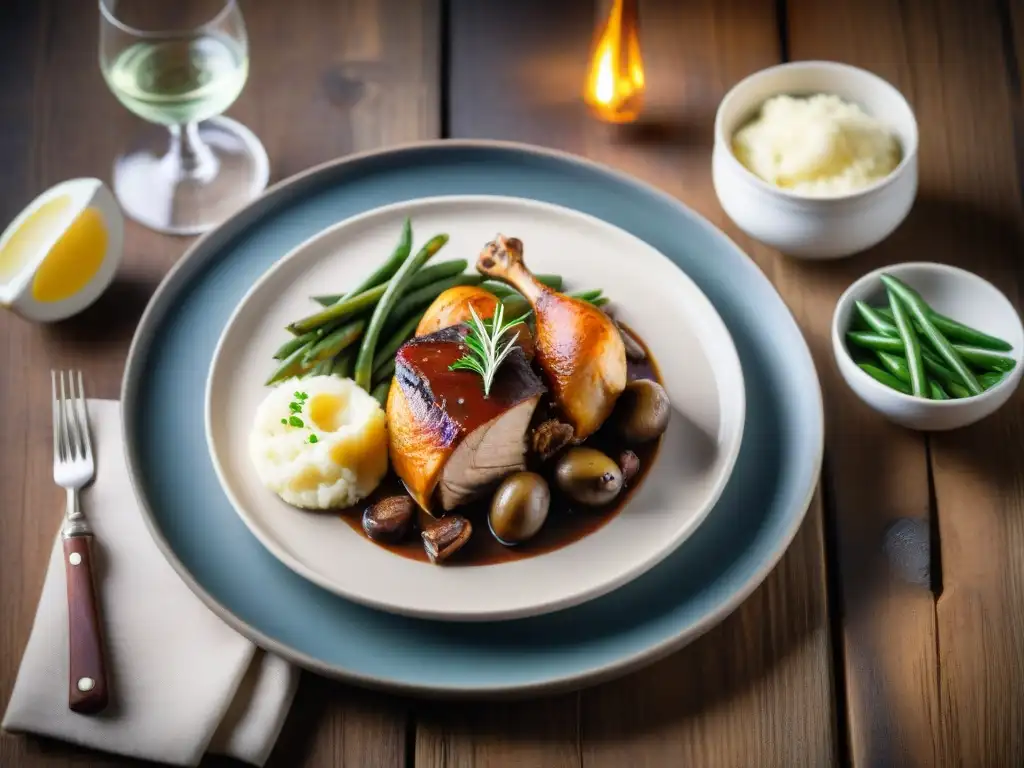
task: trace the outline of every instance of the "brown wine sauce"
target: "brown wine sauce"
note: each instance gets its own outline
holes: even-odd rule
[[[589,507],[576,503],[560,492],[554,478],[555,459],[542,464],[533,457],[528,457],[527,469],[543,476],[548,483],[551,494],[548,516],[540,531],[527,541],[514,546],[502,545],[489,530],[488,518],[491,496],[487,495],[476,501],[459,507],[451,513],[461,515],[470,521],[473,530],[470,539],[460,550],[444,561],[443,567],[458,567],[488,565],[525,559],[560,549],[597,531],[615,517],[626,505],[654,464],[662,441],[661,437],[646,444],[630,446],[604,427],[585,441],[584,445],[595,448],[616,460],[620,452],[628,448],[636,454],[640,464],[639,472],[610,504],[599,507]],[[365,534],[362,525],[363,510],[379,500],[393,495],[407,495],[403,485],[394,472],[390,471],[370,496],[354,506],[340,512],[341,519],[368,541],[403,557],[429,563],[419,532],[434,520],[428,513],[418,509],[418,523],[401,543],[386,543],[374,541]],[[643,361],[627,361],[627,380],[648,379],[663,383],[658,367],[645,343],[628,327],[626,331],[643,346],[647,358]]]

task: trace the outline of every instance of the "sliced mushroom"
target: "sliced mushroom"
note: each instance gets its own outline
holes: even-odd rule
[[[548,419],[537,426],[531,436],[531,446],[533,451],[542,461],[546,461],[554,456],[563,448],[572,442],[574,434],[573,427],[556,419]]]
[[[617,463],[621,471],[624,486],[628,486],[632,480],[636,477],[640,469],[640,463],[639,458],[636,453],[630,450],[626,449],[619,454]]]
[[[425,551],[432,562],[437,563],[443,562],[460,549],[467,543],[472,533],[472,526],[469,520],[458,515],[449,515],[436,521],[425,530],[421,534]]]
[[[380,500],[365,509],[362,518],[362,526],[367,536],[376,541],[390,543],[394,543],[404,538],[408,533],[411,527],[415,511],[415,502],[408,496],[391,496]]]

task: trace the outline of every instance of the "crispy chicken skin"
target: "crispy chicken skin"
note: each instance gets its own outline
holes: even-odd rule
[[[497,296],[478,286],[455,286],[444,291],[437,297],[424,314],[415,332],[415,336],[423,336],[454,325],[471,320],[470,306],[482,320],[492,317],[498,302]]]
[[[545,388],[531,368],[521,348],[514,349],[499,369],[489,396],[485,397],[479,375],[471,371],[449,370],[452,363],[465,353],[466,326],[452,326],[422,337],[414,338],[401,347],[396,356],[396,374],[388,395],[389,452],[393,468],[417,503],[426,511],[433,513],[438,504],[447,511],[476,497],[499,479],[525,467],[528,428],[533,413]]]
[[[538,282],[523,261],[523,242],[500,234],[484,247],[478,258],[477,270],[486,276],[506,282],[520,292],[532,305],[535,317],[535,355],[544,373],[557,406],[574,430],[576,442],[581,442],[595,432],[609,416],[627,381],[626,356],[621,335],[611,319],[597,307],[553,290]]]

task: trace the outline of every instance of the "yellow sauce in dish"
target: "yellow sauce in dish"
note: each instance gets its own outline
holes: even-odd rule
[[[65,300],[82,290],[99,270],[107,251],[108,237],[102,214],[93,206],[82,211],[57,241],[37,270],[32,285],[32,296],[38,302],[56,302]]]

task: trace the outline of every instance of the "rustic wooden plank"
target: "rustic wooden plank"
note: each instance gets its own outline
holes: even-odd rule
[[[932,439],[933,470],[942,548],[943,591],[937,606],[939,638],[942,744],[949,761],[964,765],[995,766],[1024,764],[1024,700],[1024,564],[1020,556],[1024,542],[1024,493],[1020,481],[1019,446],[1024,435],[1024,403],[1016,396],[997,416],[969,428]],[[965,6],[952,0],[938,4],[914,3],[906,31],[919,81],[942,85],[920,96],[919,121],[928,127],[941,120],[948,152],[933,156],[929,190],[938,214],[924,247],[942,259],[972,269],[1002,288],[1020,310],[1022,245],[1020,156],[1015,155],[1013,115],[1020,115],[1019,71],[1009,83],[1001,13],[1004,4],[993,1]],[[1019,24],[1021,4],[1009,5]]]
[[[996,417],[970,428],[930,438],[936,514],[941,552],[941,593],[932,619],[924,590],[904,587],[892,592],[900,577],[877,566],[889,517],[879,512],[878,499],[900,500],[908,518],[924,506],[924,494],[916,481],[912,493],[895,491],[906,482],[879,462],[875,448],[892,444],[872,439],[871,450],[859,450],[884,468],[886,485],[836,518],[849,562],[844,585],[850,593],[865,595],[864,578],[881,584],[861,615],[846,623],[846,646],[852,746],[856,764],[1019,766],[1024,759],[1020,704],[1022,623],[1019,552],[1022,499],[1011,447],[1020,443],[1021,415],[1018,397]],[[833,3],[827,11],[813,3],[792,2],[792,50],[795,57],[830,56],[871,68],[893,81],[912,100],[921,128],[919,201],[907,222],[880,251],[883,259],[857,259],[862,272],[883,262],[920,258],[957,264],[986,276],[1017,302],[1020,275],[1014,259],[1021,252],[1019,156],[1014,155],[1011,96],[1004,48],[1003,3]],[[1020,17],[1020,4],[1012,4],[1012,15]],[[1019,113],[1020,92],[1013,94]],[[865,446],[863,435],[851,441]]]
[[[931,256],[918,249],[922,232],[934,226],[928,207],[919,204],[905,223],[888,241],[856,257],[831,264],[785,263],[786,281],[792,283],[808,304],[803,323],[822,377],[827,413],[828,481],[831,505],[830,523],[837,558],[830,564],[838,582],[842,624],[841,645],[845,683],[850,756],[855,765],[935,766],[939,764],[937,646],[930,566],[931,559],[928,469],[925,438],[890,424],[862,404],[844,383],[834,363],[830,338],[831,311],[842,290],[860,275],[883,264]],[[906,21],[897,2],[820,4],[809,0],[791,0],[788,5],[790,53],[793,59],[834,59],[866,67],[894,83],[913,103],[932,82],[914,75],[907,46]],[[934,154],[935,130],[923,130],[921,157],[923,164]]]
[[[528,764],[607,766],[674,765],[827,765],[834,760],[834,735],[820,503],[816,498],[805,525],[782,563],[762,586],[733,616],[688,648],[638,674],[579,694],[579,725],[571,718],[572,702],[568,696],[527,706],[491,706],[480,714],[434,712],[430,722],[418,721],[417,766]],[[641,4],[642,42],[651,92],[644,124],[616,129],[588,118],[578,99],[594,22],[594,5],[584,1],[556,5],[533,0],[503,9],[501,4],[456,0],[452,4],[450,122],[452,135],[523,140],[577,152],[632,173],[680,197],[735,237],[771,276],[778,269],[778,255],[745,239],[728,223],[715,199],[710,178],[711,127],[716,106],[727,88],[743,75],[780,60],[774,2],[752,0]],[[545,754],[545,759],[523,760],[523,741],[530,741],[529,757]],[[783,294],[804,301],[796,284]],[[507,736],[513,722],[518,737]],[[578,739],[579,756],[570,750]]]
[[[244,3],[252,54],[251,78],[240,100],[229,112],[253,129],[268,149],[274,180],[348,152],[439,135],[439,0],[410,4],[400,0],[319,0],[310,3]],[[94,307],[73,320],[50,328],[35,327],[7,313],[0,315],[0,465],[6,503],[0,511],[0,615],[0,702],[6,705],[28,633],[61,506],[51,479],[46,371],[55,366],[83,367],[88,391],[98,397],[117,397],[127,347],[141,312],[160,278],[189,245],[190,239],[165,237],[128,223],[124,264],[115,283]],[[0,201],[5,223],[38,192],[65,178],[88,174],[109,180],[111,161],[142,126],[107,91],[95,61],[98,23],[95,4],[69,0],[16,3],[0,27],[0,71],[19,73],[0,82],[0,98],[5,106],[0,122],[0,160],[4,181]],[[404,766],[407,717],[407,703],[306,676],[270,766]],[[0,740],[0,765],[22,768],[128,765],[129,761],[75,749],[50,741],[4,734]],[[203,765],[228,765],[229,761],[209,759]]]

